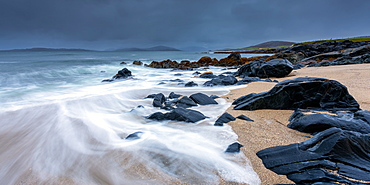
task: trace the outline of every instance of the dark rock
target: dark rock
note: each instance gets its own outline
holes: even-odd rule
[[[202,120],[206,118],[201,112],[189,109],[179,108],[175,108],[175,109],[168,113],[162,114],[164,113],[158,112],[157,112],[153,114],[146,118],[150,119],[159,120],[157,121],[170,120],[179,121],[190,122],[194,123],[198,121]]]
[[[241,57],[240,53],[231,53],[227,58],[234,60],[240,60],[241,58]]]
[[[128,140],[133,140],[140,139],[142,134],[144,133],[140,131],[137,132],[133,133],[128,135],[125,139]]]
[[[240,144],[241,143],[235,142],[231,144],[230,144],[226,150],[225,153],[228,153],[233,154],[238,153],[240,152],[240,148],[244,146]]]
[[[287,175],[287,178],[298,184],[312,184],[318,182],[333,182],[341,184],[369,184],[367,183],[361,183],[358,181],[370,181],[370,135],[356,132],[346,131],[336,128],[330,128],[301,143],[298,143],[285,146],[279,146],[265,149],[258,152],[257,156],[262,160],[265,167],[280,175]]]
[[[193,75],[197,75],[201,74],[201,73],[197,71],[192,74]]]
[[[122,62],[119,64],[123,65],[128,64],[126,62]]]
[[[151,119],[161,121],[166,120],[165,114],[164,114],[161,112],[156,112],[147,117],[147,119]]]
[[[198,84],[194,83],[196,82],[191,81],[187,83],[186,82],[185,87],[191,87],[198,86]]]
[[[269,91],[257,94],[250,94],[239,98],[232,103],[237,105],[233,109],[240,110],[272,109],[284,109],[311,108],[329,110],[359,110],[359,105],[355,99],[349,94],[347,89],[345,86],[334,80],[329,80],[324,78],[308,77],[301,77],[283,81],[277,84]]]
[[[168,81],[172,82],[185,82],[183,80],[179,79],[175,79],[171,80]]]
[[[115,80],[111,79],[106,79],[102,80],[102,82],[113,82]]]
[[[173,92],[172,91],[169,95],[169,98],[172,99],[181,97],[183,95],[177,94],[176,94]]]
[[[198,77],[203,78],[213,78],[218,77],[211,72],[205,72],[203,73]]]
[[[246,64],[241,67],[235,74],[235,76],[246,77],[246,76],[253,77],[267,78],[272,77],[284,77],[288,75],[293,69],[293,65],[288,60],[284,59],[275,59],[268,61],[260,60],[256,60]]]
[[[173,75],[175,76],[180,76],[184,75],[180,73],[176,73],[176,74]]]
[[[214,99],[221,98],[219,96],[215,95],[211,95],[210,98]]]
[[[254,122],[254,120],[253,120],[248,117],[244,115],[240,115],[235,118],[237,118],[242,120]]]
[[[289,128],[302,132],[309,133],[315,133],[323,131],[329,128],[335,127],[344,130],[354,131],[366,134],[366,133],[370,133],[370,111],[358,111],[355,113],[347,112],[349,113],[341,113],[336,115],[322,114],[317,113],[315,114],[306,114],[301,110],[298,109],[294,112],[289,120],[290,122],[288,125]]]
[[[118,72],[114,77],[113,75],[113,79],[124,79],[132,76],[131,71],[126,68],[121,69],[123,70],[118,71]]]
[[[237,119],[231,115],[230,114],[225,112],[225,113],[220,116],[216,121],[214,125],[215,126],[223,126],[224,123],[227,123],[231,121],[235,121]]]
[[[196,103],[190,98],[186,96],[184,96],[177,102],[176,106],[177,104],[177,107],[188,108],[188,107],[197,106],[197,103]]]
[[[151,94],[146,97],[144,98],[153,98],[158,94]]]
[[[235,77],[231,76],[228,76],[220,75],[216,77],[211,80],[204,83],[204,84],[202,85],[207,86],[222,85],[223,86],[233,85],[237,83],[238,81]]]
[[[165,96],[161,93],[159,93],[154,96],[153,105],[155,107],[162,107],[164,102],[166,101],[166,100]]]
[[[202,105],[217,104],[218,104],[215,100],[206,95],[202,93],[195,93],[197,94],[193,94],[189,97],[196,103]]]
[[[140,61],[135,61],[134,60],[133,65],[142,65],[144,64]]]

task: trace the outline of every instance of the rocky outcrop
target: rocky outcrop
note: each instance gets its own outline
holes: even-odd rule
[[[239,98],[232,103],[235,105],[234,109],[239,110],[274,109],[293,109],[302,108],[304,109],[309,108],[329,110],[359,110],[359,105],[355,99],[349,94],[346,87],[337,81],[323,78],[309,77],[301,77],[293,79],[287,80],[281,82],[276,85],[269,91],[257,94],[253,93]]]
[[[370,184],[370,135],[356,132],[342,130],[338,128],[330,128],[301,143],[291,144],[291,145],[268,148],[258,152],[257,156],[262,160],[265,167],[280,175],[286,175],[287,178],[298,184],[313,184],[317,183],[336,184]]]
[[[258,77],[262,78],[277,77],[284,77],[288,75],[293,69],[293,65],[288,60],[284,59],[273,59],[269,61],[261,60],[256,60],[246,64],[239,68],[237,72],[234,75],[242,78],[247,77]]]
[[[289,128],[302,132],[309,133],[311,134],[323,131],[327,129],[335,127],[344,130],[353,131],[365,134],[370,133],[370,111],[361,110],[353,113],[354,112],[337,112],[336,114],[327,112],[321,113],[313,113],[310,111],[306,111],[297,109],[292,115],[290,119],[289,118],[290,123],[288,125]]]

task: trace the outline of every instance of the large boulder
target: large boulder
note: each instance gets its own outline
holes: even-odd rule
[[[333,127],[339,128],[343,130],[354,131],[359,132],[365,134],[370,133],[370,111],[365,111],[361,110],[354,113],[350,112],[344,113],[338,113],[335,115],[332,113],[326,113],[322,114],[318,113],[313,113],[310,111],[304,111],[297,109],[292,115],[289,121],[288,127],[292,129],[307,133],[315,133],[320,132]]]
[[[277,84],[269,91],[257,94],[253,93],[239,98],[232,103],[236,105],[233,109],[240,110],[272,109],[293,109],[302,108],[304,109],[309,108],[329,110],[359,110],[359,105],[355,99],[350,95],[346,87],[337,81],[323,78],[311,77],[301,77],[283,81]]]
[[[243,78],[247,76],[252,77],[268,78],[271,77],[284,77],[291,73],[293,69],[293,64],[288,61],[289,60],[283,59],[273,59],[269,61],[262,60],[260,59],[261,60],[256,60],[246,64],[239,68],[239,70],[234,75]]]
[[[189,122],[193,123],[197,122],[206,118],[201,112],[194,110],[182,108],[175,108],[175,109],[168,113],[164,113],[158,112],[154,113],[147,117],[149,119],[151,119],[159,121],[167,120],[180,121]]]
[[[325,182],[332,184],[369,184],[370,178],[370,135],[356,132],[346,131],[336,128],[330,128],[301,143],[291,144],[292,145],[272,147],[257,152],[257,156],[262,160],[265,167],[280,175],[287,175],[287,178],[298,184],[311,184]]]
[[[218,104],[215,100],[207,95],[206,95],[202,93],[196,93],[191,95],[190,94],[190,98],[195,102],[198,104],[203,105]]]

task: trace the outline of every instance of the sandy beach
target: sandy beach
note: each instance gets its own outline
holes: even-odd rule
[[[261,110],[251,111],[233,110],[233,105],[226,111],[235,117],[243,114],[254,120],[254,122],[244,121],[239,119],[229,123],[232,127],[239,137],[238,141],[243,145],[242,150],[252,164],[253,168],[259,176],[263,185],[282,184],[294,184],[289,180],[284,176],[278,175],[264,167],[261,160],[257,157],[256,152],[269,147],[292,144],[307,140],[310,135],[289,129],[287,126],[289,118],[293,112],[292,110]],[[349,92],[358,102],[362,110],[370,110],[370,88],[367,81],[370,80],[370,64],[359,64],[357,65],[347,65],[324,67],[317,67],[303,68],[298,70],[294,70],[288,77],[282,78],[273,78],[280,82],[284,80],[300,77],[321,77],[339,81],[348,88]],[[227,95],[223,97],[231,102],[240,97],[252,93],[257,93],[270,90],[276,83],[258,82],[249,83],[245,88],[233,90]]]

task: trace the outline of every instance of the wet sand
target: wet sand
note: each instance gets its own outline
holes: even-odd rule
[[[291,110],[257,110],[253,111],[233,110],[233,105],[226,111],[235,117],[244,114],[255,121],[251,122],[238,119],[235,121],[228,123],[239,136],[238,141],[243,145],[242,150],[247,157],[251,162],[254,169],[260,177],[262,185],[283,184],[293,184],[293,182],[287,179],[286,176],[278,175],[264,167],[261,160],[256,156],[256,152],[269,147],[291,144],[307,140],[310,135],[295,131],[287,127],[289,117],[294,112]],[[338,81],[347,87],[350,93],[358,102],[362,110],[370,110],[370,88],[369,84],[370,76],[370,64],[359,64],[355,65],[347,65],[324,67],[313,67],[294,70],[288,77],[282,78],[275,78],[280,82],[284,80],[300,77],[322,77]],[[224,96],[230,102],[244,95],[251,93],[257,93],[270,90],[276,83],[258,82],[253,82],[244,88],[233,90],[229,94]]]

